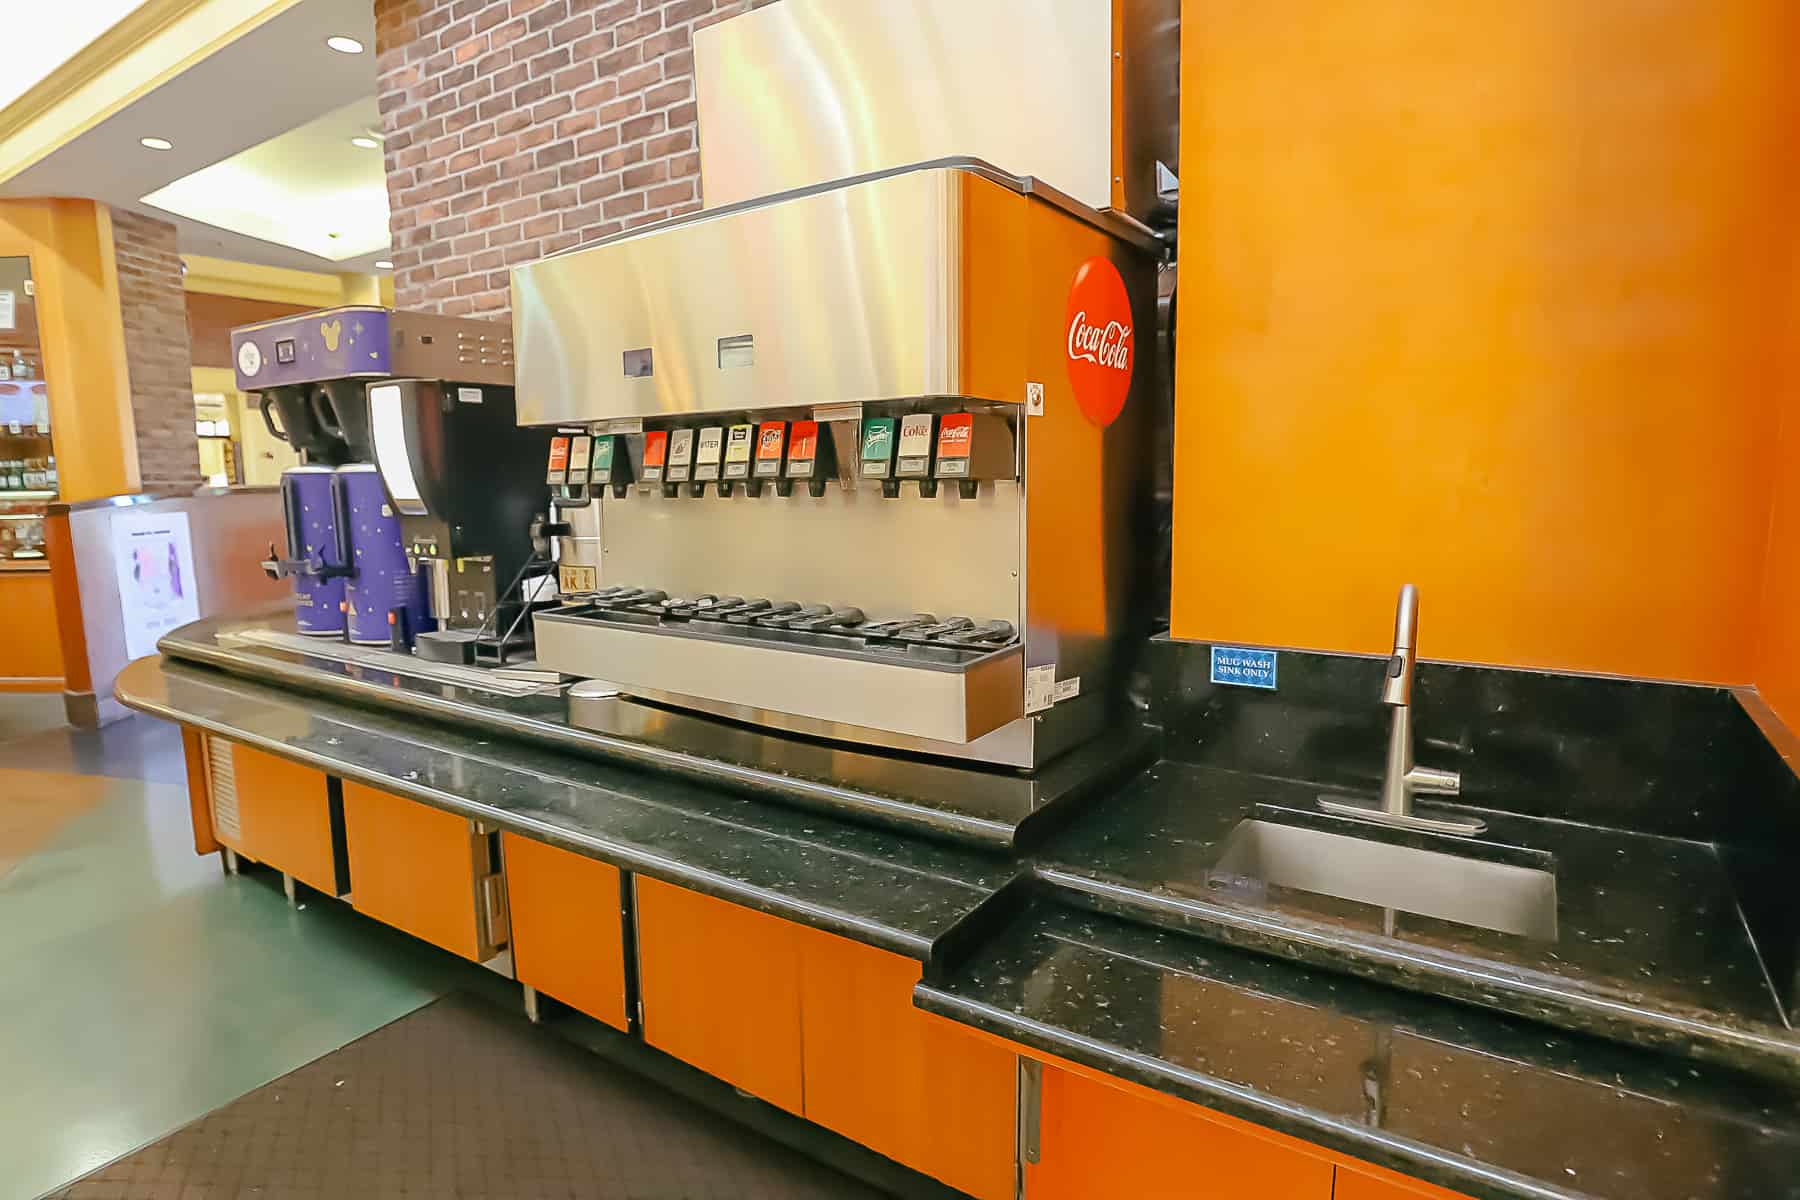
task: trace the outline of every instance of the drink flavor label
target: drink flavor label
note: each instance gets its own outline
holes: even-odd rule
[[[790,478],[809,478],[813,473],[817,450],[818,426],[814,421],[807,420],[794,422],[790,430],[787,460],[787,473]]]

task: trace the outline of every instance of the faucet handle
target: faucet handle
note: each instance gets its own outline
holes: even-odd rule
[[[1439,795],[1460,795],[1460,772],[1415,765],[1405,774],[1405,781],[1411,791],[1418,794]]]

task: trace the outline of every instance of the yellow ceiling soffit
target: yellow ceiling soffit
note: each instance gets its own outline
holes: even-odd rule
[[[269,266],[194,254],[182,255],[186,270],[182,284],[189,291],[324,308],[350,304],[391,303],[391,292],[380,290],[375,276],[353,273],[325,273]]]
[[[301,0],[149,0],[0,112],[0,183],[14,176],[207,56],[297,4]]]

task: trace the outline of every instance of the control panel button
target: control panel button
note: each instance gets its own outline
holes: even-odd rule
[[[666,431],[649,431],[645,436],[643,463],[643,480],[647,483],[657,483],[663,480],[667,455],[669,436]]]
[[[563,486],[568,480],[568,463],[571,439],[567,436],[555,436],[551,439],[548,455],[547,484]]]
[[[719,479],[723,454],[725,430],[723,426],[712,426],[699,429],[696,444],[693,477],[696,482],[705,482]]]
[[[594,439],[591,435],[582,434],[571,437],[569,449],[567,483],[570,487],[584,487],[589,483]]]
[[[894,475],[904,478],[927,478],[931,472],[935,415],[928,413],[914,413],[902,418],[899,428],[897,458]]]
[[[591,480],[597,484],[606,484],[612,482],[615,469],[615,451],[616,437],[611,435],[603,435],[594,439],[591,468]]]
[[[669,436],[668,458],[666,478],[668,482],[677,483],[688,481],[691,475],[694,452],[695,431],[691,429],[672,430]]]
[[[789,479],[807,479],[814,475],[820,431],[817,422],[809,420],[795,421],[790,430],[788,442],[786,474]]]
[[[861,430],[859,475],[866,478],[886,479],[891,477],[895,445],[895,420],[891,418],[872,418],[864,421]]]
[[[728,428],[724,457],[723,478],[733,480],[749,478],[755,435],[755,426],[746,423],[734,425]]]
[[[940,477],[968,477],[972,445],[973,416],[966,412],[943,416],[938,433],[936,474]]]
[[[781,477],[786,441],[787,425],[782,421],[765,421],[758,428],[755,456],[754,475],[760,479],[777,479]]]

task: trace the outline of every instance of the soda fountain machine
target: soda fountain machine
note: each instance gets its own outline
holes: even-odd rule
[[[783,737],[1031,772],[1105,729],[1118,701],[1118,674],[1143,631],[1134,627],[1134,517],[1147,475],[1146,393],[1156,386],[1154,356],[1139,354],[1153,326],[1158,245],[1142,226],[976,160],[950,158],[677,217],[514,270],[518,421],[555,433],[549,479],[591,501],[603,573],[564,572],[564,604],[536,614],[538,663],[569,675],[608,680],[629,702],[698,714]]]

